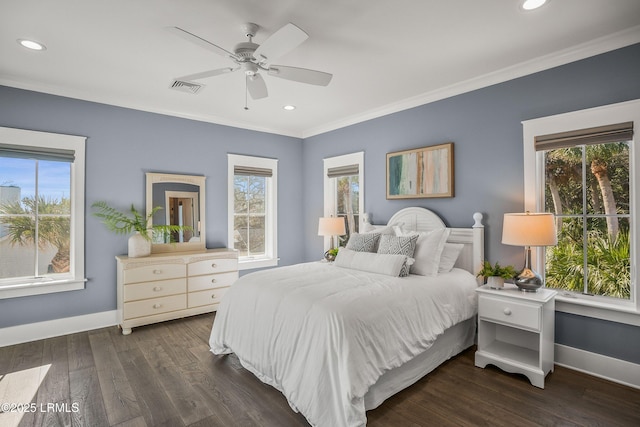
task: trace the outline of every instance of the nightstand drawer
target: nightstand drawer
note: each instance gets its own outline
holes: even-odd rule
[[[235,271],[224,273],[192,277],[188,277],[188,286],[189,292],[218,288],[231,286],[238,277],[238,273]]]
[[[194,307],[213,304],[220,302],[223,296],[227,291],[228,287],[223,288],[218,288],[210,290],[194,292],[190,292],[188,295],[188,307]]]
[[[125,269],[123,272],[123,284],[163,280],[184,277],[186,277],[186,266],[183,264],[161,264],[155,264]]]
[[[512,300],[505,300],[498,298],[494,298],[481,295],[479,299],[479,308],[480,318],[521,327],[535,331],[540,331],[541,307],[537,304],[529,304]]]
[[[177,295],[130,302],[124,303],[124,315],[125,319],[129,319],[146,316],[164,313],[177,310],[186,309],[186,298],[185,293],[181,295]]]
[[[220,258],[218,259],[214,259],[202,261],[194,262],[188,265],[188,272],[189,276],[206,275],[216,273],[231,271],[237,271],[238,267],[237,258]]]

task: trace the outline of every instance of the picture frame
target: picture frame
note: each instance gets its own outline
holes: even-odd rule
[[[386,158],[386,199],[438,198],[445,198],[454,197],[454,142],[395,152],[387,153]]]

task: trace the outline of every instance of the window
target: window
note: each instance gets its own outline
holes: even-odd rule
[[[640,120],[640,101],[619,104],[524,122],[525,182],[525,206],[527,210],[555,212],[558,241],[556,246],[538,250],[536,264],[538,271],[544,271],[546,286],[560,289],[560,301],[599,307],[638,310],[637,292],[638,238],[636,206],[640,186],[634,185],[638,160],[638,152],[633,141],[634,124]],[[590,314],[579,310],[575,314]]]
[[[239,251],[239,259],[240,269],[244,269],[273,266],[277,265],[277,160],[264,158],[229,154],[228,158],[229,182],[229,244],[233,243],[233,247]]]
[[[324,185],[325,201],[325,216],[344,217],[347,232],[346,236],[339,236],[338,246],[344,246],[348,240],[350,234],[359,232],[361,220],[361,206],[363,206],[364,194],[363,170],[364,166],[364,153],[360,152],[341,156],[324,159],[324,171],[325,181]],[[330,237],[325,240],[325,249],[329,248]]]
[[[85,138],[79,137],[7,128],[0,128],[0,298],[7,298],[84,288],[84,150]]]

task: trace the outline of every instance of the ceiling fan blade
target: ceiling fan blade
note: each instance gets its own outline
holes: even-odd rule
[[[204,39],[181,28],[177,27],[168,27],[168,30],[177,35],[208,50],[213,52],[224,57],[228,57],[236,61],[236,55]]]
[[[268,61],[279,57],[289,52],[302,43],[308,38],[308,34],[293,24],[289,23],[284,26],[274,33],[257,48],[253,55],[260,63],[264,63]]]
[[[332,78],[332,74],[319,71],[302,68],[278,65],[269,66],[268,74],[277,77],[298,82],[322,86],[327,86],[330,82]]]
[[[246,82],[249,93],[254,100],[261,99],[267,97],[268,93],[266,85],[263,78],[260,74],[254,74],[256,75],[246,77]]]
[[[233,67],[226,67],[224,68],[216,69],[188,75],[177,78],[177,80],[188,81],[196,80],[215,76],[235,71],[239,69],[239,67],[231,68]]]

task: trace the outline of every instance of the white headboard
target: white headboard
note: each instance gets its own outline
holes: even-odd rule
[[[482,223],[483,214],[476,212],[473,216],[474,224],[468,228],[450,228],[451,231],[447,242],[456,243],[463,243],[464,247],[457,261],[455,266],[466,270],[475,276],[481,268],[484,257],[484,227]],[[410,207],[402,209],[394,214],[390,219],[387,225],[402,225],[404,228],[417,231],[428,231],[447,227],[438,215],[428,209],[420,207]],[[482,278],[478,278],[480,284]]]

